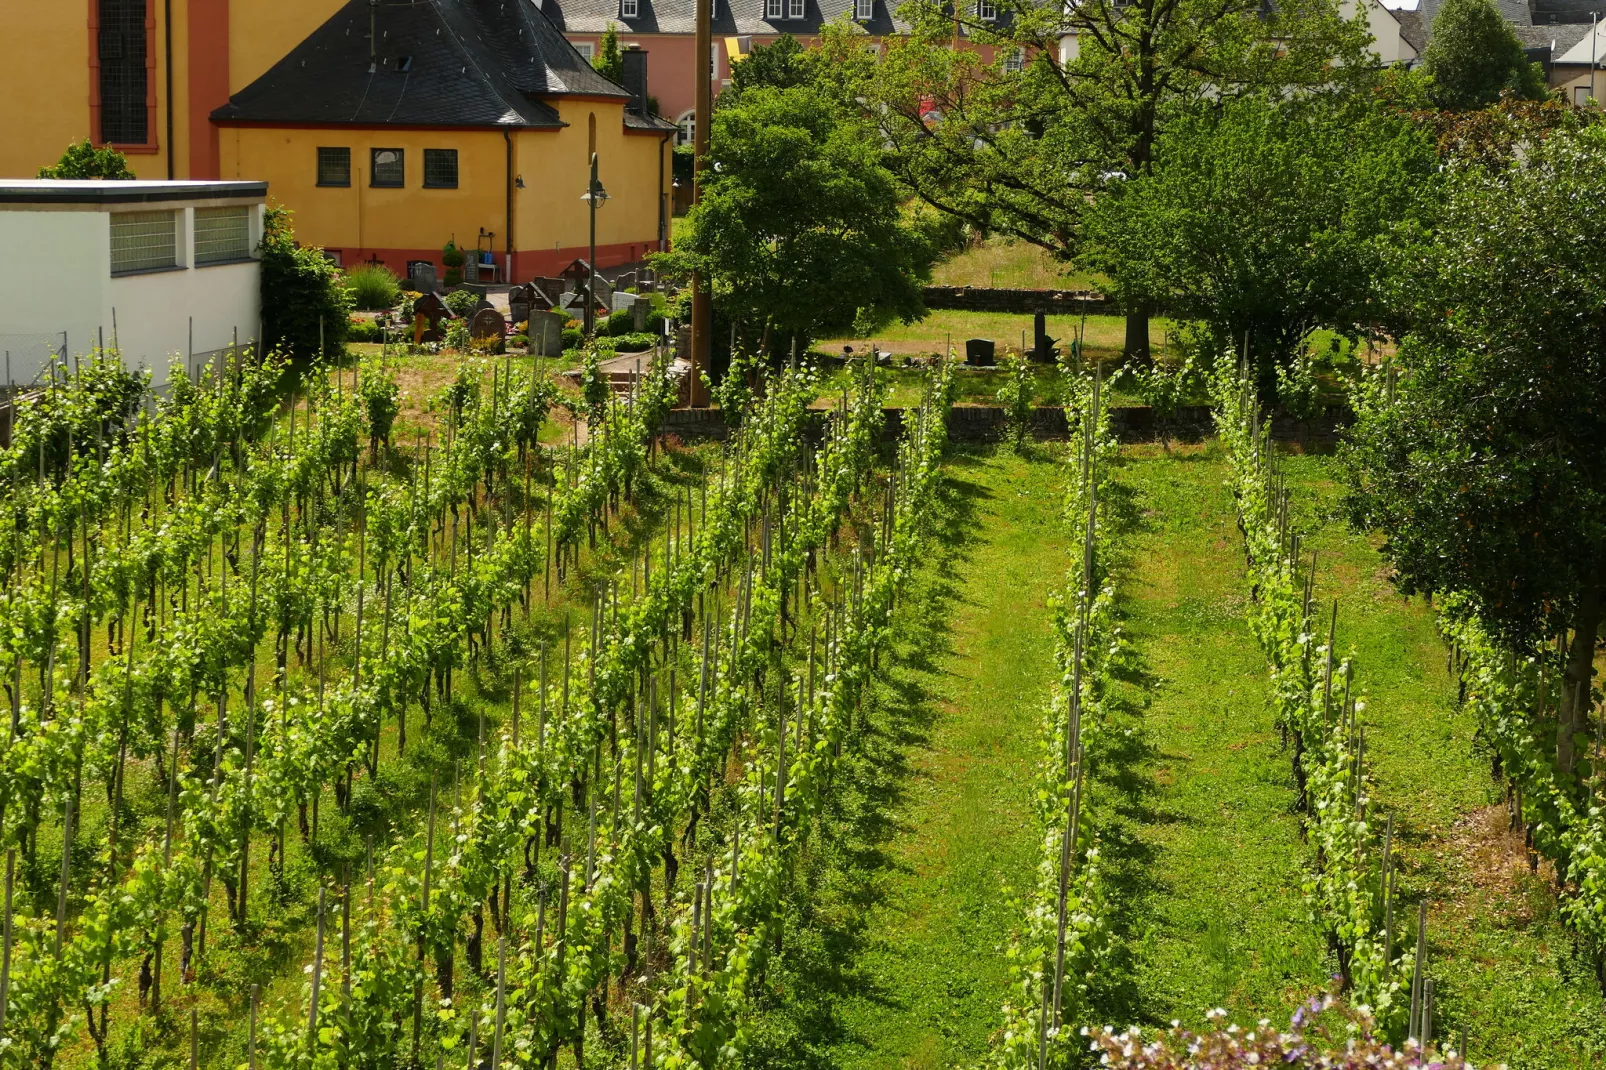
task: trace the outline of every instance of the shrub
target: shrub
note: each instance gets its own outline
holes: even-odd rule
[[[562,344],[565,351],[578,348],[583,343],[583,336],[581,330],[571,328],[565,329],[562,333]]]
[[[613,337],[616,352],[637,352],[649,349],[655,344],[658,336],[645,332],[634,332]]]
[[[347,329],[347,341],[359,343],[377,343],[383,340],[381,331],[377,323],[371,320],[357,320],[351,322]]]
[[[599,332],[612,336],[619,336],[634,332],[634,314],[626,311],[618,311],[610,314],[606,319]]]
[[[319,249],[298,247],[291,224],[292,212],[276,203],[265,213],[264,232],[259,248],[261,263],[261,304],[264,311],[264,340],[269,347],[308,360],[319,354],[320,340],[325,351],[338,351],[346,340],[350,322],[350,298],[338,270]]]
[[[449,240],[443,248],[442,255],[442,263],[445,268],[443,280],[447,286],[455,286],[460,284],[462,280],[462,273],[461,269],[465,261],[465,254],[455,245],[455,241]]]
[[[528,337],[521,333],[512,335],[508,339],[508,345],[513,348],[520,349],[527,349],[529,344]]]
[[[43,179],[88,179],[133,180],[137,177],[129,166],[125,155],[112,148],[95,148],[88,139],[69,145],[56,164],[38,169],[37,177]]]
[[[402,297],[399,280],[391,270],[382,265],[366,265],[347,273],[346,283],[355,307],[360,310],[373,311],[387,310],[395,307]]]
[[[467,317],[472,315],[480,300],[479,296],[471,291],[458,290],[447,294],[444,299],[445,304],[457,317]]]

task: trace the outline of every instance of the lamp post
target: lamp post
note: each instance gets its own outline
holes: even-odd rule
[[[589,215],[589,253],[584,324],[586,337],[590,338],[594,335],[595,316],[596,236],[596,212],[610,197],[598,179],[598,158],[596,153],[592,153],[590,163],[590,179],[587,192],[580,198],[588,203]]]
[[[1599,100],[1596,96],[1596,71],[1598,64],[1599,39],[1598,34],[1598,12],[1592,10],[1591,33],[1591,39],[1592,45],[1591,54],[1590,91],[1591,102]],[[1594,105],[1598,107],[1598,103]]]

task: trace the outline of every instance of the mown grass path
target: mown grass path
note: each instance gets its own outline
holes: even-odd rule
[[[886,663],[871,730],[840,783],[840,798],[811,853],[801,916],[793,920],[782,973],[772,979],[780,1000],[763,1024],[750,1065],[873,1068],[932,1068],[971,1065],[983,1056],[999,1023],[1008,981],[1005,947],[1019,914],[1007,887],[1026,883],[1035,857],[1035,830],[1030,804],[1039,715],[1054,673],[1047,596],[1063,577],[1066,545],[1059,522],[1063,483],[1047,449],[1024,460],[1004,451],[957,451],[949,462],[945,530],[933,547],[899,616],[896,656]]]
[[[1327,981],[1324,947],[1307,919],[1301,886],[1304,858],[1285,758],[1266,711],[1264,659],[1244,621],[1242,553],[1221,463],[1212,452],[1130,449],[1116,476],[1130,527],[1128,560],[1118,580],[1130,639],[1142,672],[1127,690],[1130,761],[1111,800],[1109,851],[1117,878],[1116,897],[1124,975],[1107,1003],[1111,1021],[1201,1024],[1208,1009],[1224,1006],[1237,1020],[1276,1019]]]

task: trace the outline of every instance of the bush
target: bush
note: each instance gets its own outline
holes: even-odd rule
[[[599,328],[599,332],[611,336],[619,336],[634,332],[634,313],[625,311],[618,311],[610,314]]]
[[[292,212],[277,203],[266,210],[263,236],[259,249],[261,261],[261,304],[264,311],[264,340],[269,347],[306,360],[319,355],[321,341],[324,351],[338,351],[345,341],[350,324],[350,298],[338,270],[317,248],[302,248],[296,244],[291,222]]]
[[[647,332],[634,332],[613,337],[616,352],[637,352],[649,349],[656,343],[658,336]]]
[[[446,305],[457,317],[467,317],[472,315],[480,300],[479,296],[471,291],[458,290],[447,294],[444,299]]]
[[[356,309],[368,311],[388,310],[395,307],[402,297],[399,280],[391,270],[382,265],[366,265],[346,273],[346,283]]]
[[[522,334],[514,334],[509,337],[507,341],[508,346],[517,349],[527,349],[529,344],[528,336]]]
[[[583,343],[583,336],[581,331],[577,329],[565,329],[562,333],[562,344],[565,351],[572,349],[577,349]]]
[[[347,329],[347,341],[357,343],[377,343],[383,340],[381,331],[377,323],[371,320],[358,320],[351,322]]]
[[[137,177],[129,166],[125,155],[112,148],[95,148],[88,139],[69,145],[56,164],[39,169],[37,177],[43,179],[88,179],[133,180]]]

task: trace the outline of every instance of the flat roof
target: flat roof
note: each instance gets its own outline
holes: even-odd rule
[[[54,179],[0,179],[0,204],[80,204],[141,203],[229,198],[246,199],[265,199],[268,185],[265,181],[62,180]]]

